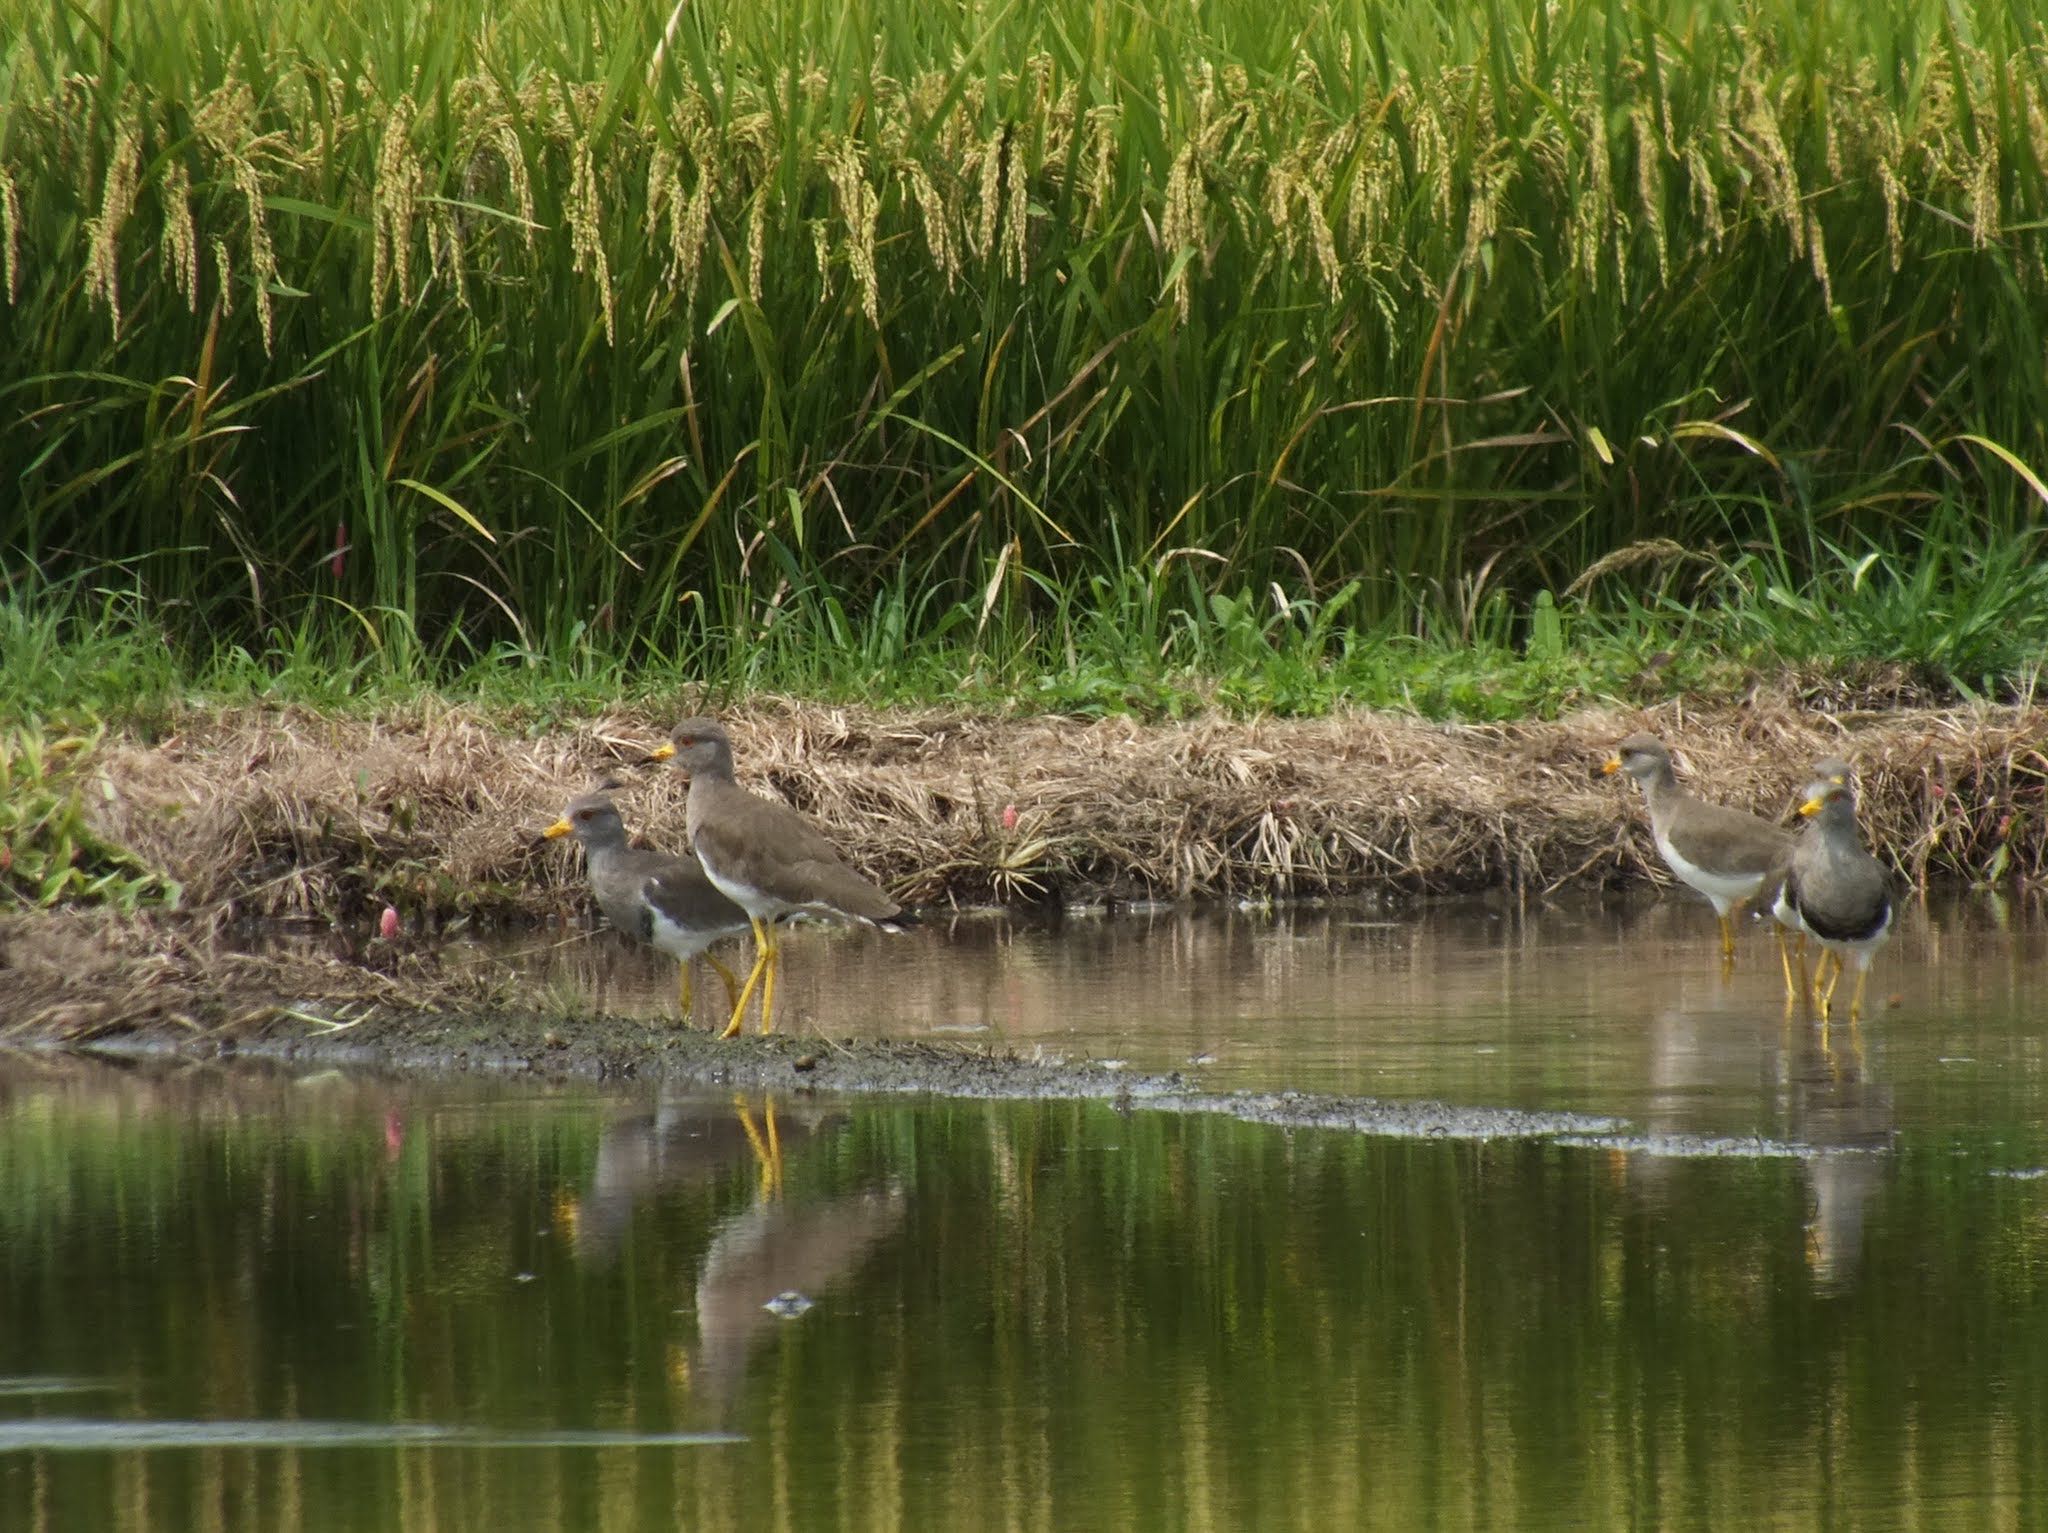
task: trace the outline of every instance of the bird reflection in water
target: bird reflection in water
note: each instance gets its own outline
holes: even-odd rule
[[[728,1099],[664,1099],[654,1111],[615,1122],[603,1135],[589,1189],[569,1214],[579,1259],[599,1263],[612,1261],[639,1207],[661,1194],[710,1183],[750,1164],[758,1172],[747,1205],[716,1223],[695,1282],[696,1341],[676,1363],[696,1404],[720,1411],[736,1397],[753,1350],[770,1332],[787,1323],[767,1304],[790,1291],[815,1299],[853,1275],[903,1224],[908,1199],[895,1185],[839,1194],[785,1193],[785,1166],[847,1122],[845,1112],[737,1094]]]
[[[1893,1171],[1894,1113],[1891,1088],[1869,1078],[1861,1045],[1846,1050],[1829,1046],[1825,1021],[1802,1027],[1791,1054],[1790,1128],[1794,1139],[1821,1152],[1804,1163],[1813,1201],[1805,1232],[1805,1254],[1817,1289],[1836,1292],[1851,1285],[1861,1264],[1866,1205],[1890,1181]]]

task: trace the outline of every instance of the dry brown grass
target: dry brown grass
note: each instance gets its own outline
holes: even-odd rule
[[[103,910],[37,912],[0,920],[0,982],[7,1000],[0,1008],[0,1044],[82,1044],[100,1037],[162,1030],[210,1036],[242,1036],[271,1022],[289,1021],[300,1028],[340,1028],[380,1014],[465,1013],[505,1009],[512,998],[508,981],[494,970],[444,970],[433,947],[374,943],[346,948],[305,946],[256,953],[230,939],[218,905],[211,917],[149,916],[120,920]]]
[[[1684,776],[1704,795],[1769,814],[1783,813],[1806,765],[1823,754],[1848,753],[1862,772],[1865,822],[1880,853],[1915,881],[1947,875],[2040,877],[2048,863],[2048,712],[2034,706],[1824,716],[1768,697],[1698,713],[1684,706],[1586,712],[1561,722],[1461,728],[1357,711],[1321,720],[1150,724],[1125,719],[997,718],[758,701],[730,715],[742,781],[817,817],[855,861],[911,902],[1450,891],[1502,885],[1530,894],[1571,882],[1661,878],[1634,793],[1593,773],[1600,756],[1626,731],[1650,726],[1675,744]],[[376,722],[254,711],[201,716],[161,743],[110,737],[93,759],[106,788],[87,794],[100,828],[183,882],[190,903],[245,915],[355,917],[384,900],[414,915],[537,914],[580,899],[580,862],[571,850],[532,848],[533,835],[594,778],[618,776],[628,822],[657,847],[683,843],[683,783],[672,771],[629,767],[668,721],[625,713],[532,741],[458,711]]]

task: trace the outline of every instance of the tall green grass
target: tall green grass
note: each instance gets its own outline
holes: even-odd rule
[[[1912,556],[1936,507],[1953,547],[2038,548],[2048,461],[2048,37],[2031,7],[1988,0],[1816,6],[1785,0],[1260,3],[695,0],[690,5],[119,0],[69,7],[0,0],[1,556],[57,577],[118,563],[168,632],[264,649],[334,632],[375,667],[589,651],[628,661],[930,638],[1055,644],[1077,595],[1149,581],[1175,593],[1160,621],[1267,590],[1368,632],[1456,627],[1496,598],[1514,612],[1582,580],[1635,599],[1665,588],[1673,559],[1769,560],[1791,589],[1832,574],[1836,548]]]
[[[1272,587],[1208,590],[1190,560],[1042,590],[1029,620],[985,622],[975,601],[935,611],[929,595],[891,587],[857,611],[815,587],[793,593],[787,613],[752,644],[721,635],[628,656],[589,635],[541,652],[503,642],[480,652],[456,635],[398,658],[361,645],[315,610],[257,644],[226,635],[208,644],[175,643],[135,587],[34,578],[0,594],[0,716],[88,727],[109,719],[146,731],[175,728],[190,709],[272,703],[341,711],[473,706],[510,728],[547,728],[633,703],[660,713],[710,707],[762,690],[875,705],[967,702],[993,712],[1031,710],[1166,717],[1199,713],[1315,715],[1351,704],[1455,721],[1553,717],[1589,701],[1729,698],[1752,690],[1761,671],[1835,698],[1878,705],[1980,696],[2009,701],[2036,695],[2048,660],[2048,566],[2033,543],[1962,547],[1944,535],[1954,508],[1908,551],[1832,550],[1835,566],[1795,585],[1782,553],[1690,562],[1650,594],[1515,598],[1497,586],[1454,612],[1435,608],[1375,622],[1357,618],[1358,582],[1317,603]]]

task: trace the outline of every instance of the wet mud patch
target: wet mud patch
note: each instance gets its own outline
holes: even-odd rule
[[[955,1041],[781,1033],[724,1040],[707,1031],[647,1019],[533,1006],[532,993],[501,972],[441,964],[436,954],[395,944],[368,952],[243,952],[220,930],[166,918],[130,920],[76,913],[0,923],[8,986],[0,1021],[0,1047],[136,1058],[263,1061],[293,1069],[344,1068],[418,1078],[482,1076],[554,1083],[627,1081],[803,1095],[922,1094],[971,1099],[1097,1101],[1125,1110],[1220,1115],[1285,1129],[1459,1141],[1532,1140],[1661,1156],[1795,1156],[1803,1147],[1767,1139],[1644,1133],[1621,1117],[1328,1093],[1215,1089],[1201,1069],[1135,1072],[1121,1063]]]
[[[1124,1110],[1220,1114],[1280,1128],[1340,1130],[1387,1137],[1477,1140],[1573,1137],[1591,1143],[1624,1129],[1623,1120],[1592,1115],[1380,1100],[1364,1096],[1208,1090],[1192,1074],[1133,1072],[1100,1061],[1074,1061],[959,1043],[753,1034],[727,1041],[697,1029],[651,1027],[644,1020],[594,1015],[571,1023],[506,1013],[462,1017],[394,1012],[323,1030],[284,1015],[257,1026],[193,1036],[157,1027],[105,1032],[71,1047],[103,1055],[255,1059],[313,1068],[360,1067],[414,1076],[486,1075],[547,1081],[646,1081],[663,1085],[803,1094],[924,1094],[968,1099],[1102,1101]]]

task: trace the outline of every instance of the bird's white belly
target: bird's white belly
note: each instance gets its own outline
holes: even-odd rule
[[[751,886],[724,875],[700,856],[700,862],[709,880],[721,893],[754,919],[771,920],[791,908],[785,903]]]
[[[649,910],[650,945],[681,962],[687,962],[699,955],[719,939],[747,929],[740,925],[709,929],[682,926],[665,918],[658,910]]]
[[[1867,967],[1871,958],[1888,940],[1896,912],[1887,908],[1883,925],[1869,937],[1844,941],[1816,937],[1822,947],[1846,959],[1853,959],[1859,969]]]
[[[1789,930],[1804,933],[1809,929],[1789,900],[1785,886],[1781,885],[1772,907],[1772,915],[1779,925]]]
[[[1657,834],[1654,838],[1660,853],[1675,875],[1683,882],[1708,898],[1722,916],[1736,904],[1751,898],[1761,891],[1766,875],[1762,872],[1738,874],[1715,873],[1700,868],[1683,857],[1664,836]]]

